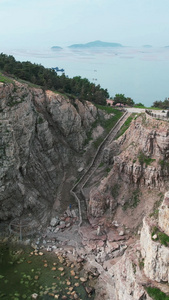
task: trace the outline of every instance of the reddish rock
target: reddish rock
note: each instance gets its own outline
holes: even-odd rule
[[[119,233],[116,231],[110,231],[107,233],[107,237],[108,241],[112,242],[115,241],[125,240],[127,237],[125,236],[119,236]]]

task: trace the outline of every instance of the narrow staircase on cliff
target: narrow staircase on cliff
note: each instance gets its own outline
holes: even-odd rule
[[[131,114],[129,112],[125,112],[108,134],[98,148],[92,162],[87,170],[77,183],[74,185],[70,192],[75,198],[78,203],[79,211],[79,218],[80,218],[79,222],[79,226],[83,225],[88,222],[88,201],[85,196],[83,190],[83,189],[87,183],[90,178],[96,170],[101,162],[102,161],[103,153],[104,148],[112,141],[114,140],[117,134],[122,126]]]

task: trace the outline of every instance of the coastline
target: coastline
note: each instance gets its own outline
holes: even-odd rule
[[[108,224],[105,218],[99,219],[95,218],[90,220],[90,224],[86,224],[80,227],[79,226],[79,220],[73,209],[70,215],[68,209],[64,216],[60,217],[60,224],[53,226],[49,226],[43,230],[39,230],[36,236],[32,238],[26,238],[22,241],[19,241],[19,237],[12,235],[8,237],[5,237],[0,241],[4,243],[13,242],[23,245],[31,246],[33,255],[42,255],[38,253],[47,253],[52,255],[56,255],[58,259],[67,259],[79,268],[83,269],[85,281],[88,280],[92,282],[90,289],[87,289],[88,295],[95,290],[95,300],[105,300],[109,299],[109,295],[113,293],[112,284],[112,275],[109,271],[114,264],[119,260],[133,240],[130,235],[128,230],[124,229],[120,224],[114,223]]]

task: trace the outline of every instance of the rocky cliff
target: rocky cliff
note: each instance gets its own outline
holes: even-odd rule
[[[90,267],[98,270],[99,276],[96,292],[96,300],[148,300],[153,299],[152,293],[157,289],[168,295],[169,273],[168,269],[169,251],[169,228],[168,224],[169,212],[169,196],[166,192],[169,188],[168,178],[169,174],[169,126],[168,122],[156,120],[149,116],[142,114],[135,116],[128,130],[116,140],[110,142],[106,148],[102,147],[103,151],[102,161],[97,169],[90,177],[83,189],[83,195],[87,198],[89,223],[82,226],[79,231],[83,245],[83,256]],[[46,224],[52,217],[64,211],[70,203],[77,206],[70,194],[70,190],[77,179],[87,167],[95,151],[89,141],[89,135],[95,138],[101,135],[104,130],[99,124],[95,127],[97,121],[107,116],[90,103],[70,99],[63,95],[33,87],[13,80],[13,82],[6,84],[0,83],[0,165],[0,221],[7,220],[12,220],[18,216],[23,218],[28,217],[33,221],[36,228]]]
[[[113,242],[108,242],[103,251],[104,255],[104,261],[101,266],[103,267],[95,265],[100,252],[95,257],[94,261],[89,261],[91,265],[97,267],[100,274],[96,294],[96,299],[98,300],[103,299],[108,300],[143,300],[164,299],[168,299],[169,291],[169,271],[168,267],[169,257],[169,237],[166,233],[168,232],[168,220],[169,216],[168,211],[168,198],[169,194],[168,191],[165,195],[164,199],[158,210],[159,212],[158,216],[153,214],[144,217],[141,232],[134,239],[126,241],[125,235],[123,239],[119,240],[115,234],[115,230],[112,230],[112,238],[114,233]],[[123,251],[121,251],[121,247],[126,245]],[[106,253],[113,258],[108,259]]]
[[[102,172],[98,169],[91,179],[90,186],[85,189],[86,194],[89,198],[89,210],[91,221],[97,218],[97,224],[102,224],[104,232],[108,231],[107,236],[107,243],[104,247],[104,254],[107,250],[108,245],[113,245],[110,252],[114,259],[106,259],[106,263],[103,264],[103,269],[100,273],[100,277],[98,293],[96,299],[127,300],[137,300],[156,299],[158,293],[165,293],[160,295],[165,298],[169,293],[168,283],[169,281],[168,264],[169,258],[169,230],[168,226],[169,210],[168,193],[166,193],[162,203],[164,193],[169,189],[168,176],[169,174],[168,161],[169,143],[169,126],[168,122],[154,119],[144,114],[134,117],[128,130],[120,137],[116,140],[110,143],[108,147],[104,150]],[[121,249],[122,245],[126,245],[126,250],[121,253]],[[104,225],[109,222],[109,229]],[[116,244],[117,250],[114,249],[114,242]],[[111,227],[111,241],[109,231]],[[116,236],[117,229],[119,237]],[[101,174],[101,180],[98,180]]]
[[[0,83],[0,145],[0,220],[9,220],[19,216],[29,216],[38,220],[41,224],[46,222],[50,214],[62,211],[75,199],[70,199],[70,190],[74,182],[79,175],[78,170],[81,171],[85,168],[87,163],[90,147],[85,149],[84,144],[88,137],[92,132],[92,125],[100,116],[104,117],[103,113],[98,111],[96,107],[87,101],[83,103],[77,100],[72,100],[63,95],[48,91],[44,92],[42,89],[29,86],[30,85],[13,80],[9,84]],[[98,131],[96,126],[96,137],[104,130]]]
[[[138,224],[142,221],[143,217],[146,213],[150,212],[154,204],[159,201],[161,196],[169,187],[168,179],[169,173],[169,161],[168,157],[169,149],[169,126],[168,122],[156,120],[144,114],[134,117],[129,129],[120,137],[109,145],[104,151],[103,160],[103,169],[107,169],[108,173],[104,175],[99,185],[93,181],[93,183],[89,193],[89,211],[92,216],[97,217],[104,215],[104,213],[109,211],[112,215],[116,214],[116,218],[120,217],[127,221],[126,214],[132,214],[134,208],[136,219],[131,226]],[[96,172],[94,176],[98,176]]]

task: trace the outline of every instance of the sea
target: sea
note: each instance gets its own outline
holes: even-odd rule
[[[26,49],[3,49],[2,53],[13,55],[16,60],[23,61],[31,61],[29,62],[40,64],[47,68],[53,68],[57,67],[64,70],[65,75],[71,78],[75,76],[80,76],[108,90],[110,97],[113,97],[117,94],[122,94],[133,99],[135,103],[141,103],[148,107],[152,106],[154,101],[164,100],[169,98],[169,47],[157,47],[144,46],[140,47],[125,47],[82,49],[73,49],[66,47],[60,50],[52,50],[52,48]],[[63,74],[59,70],[58,75]]]

